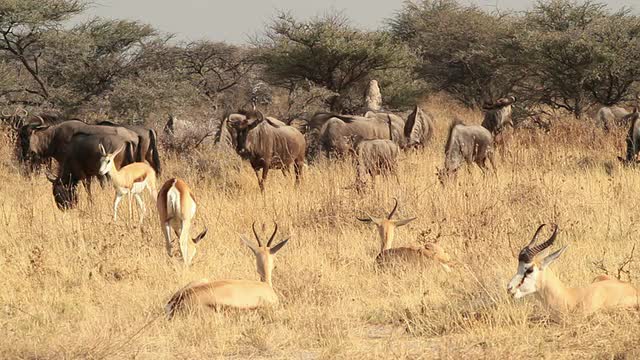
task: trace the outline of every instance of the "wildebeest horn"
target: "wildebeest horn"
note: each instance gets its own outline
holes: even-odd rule
[[[17,108],[15,114],[17,115],[19,111],[22,111],[23,113],[22,117],[26,117],[28,114],[27,110],[23,108]],[[44,122],[43,123],[44,125]]]
[[[258,121],[262,121],[264,120],[264,116],[262,112],[261,111],[257,111],[257,119]]]
[[[36,116],[36,118],[40,121],[40,125],[37,126],[45,126],[45,122],[43,118],[40,116]]]
[[[260,248],[261,246],[262,248],[262,244],[256,230],[255,225],[255,220],[252,225],[252,229],[255,237]]]
[[[4,112],[6,111],[6,109],[2,109],[2,111],[0,112],[3,117],[8,117],[12,116],[12,114]]]
[[[534,257],[542,251],[551,246],[555,241],[557,235],[558,227],[555,223],[554,225],[553,223],[554,229],[553,233],[549,239],[543,243],[537,245],[533,247],[531,247],[535,242],[540,232],[545,225],[545,224],[540,225],[531,241],[526,247],[522,249],[519,255],[519,260],[527,263],[532,261]]]
[[[274,221],[275,227],[274,231],[273,233],[269,239],[266,246],[267,246],[268,249],[271,245],[274,239],[278,229],[278,224],[275,222]]]
[[[394,207],[390,213],[389,214],[387,218],[388,219],[390,220],[392,218],[396,211],[398,206],[398,202],[397,198],[394,198],[395,203]]]

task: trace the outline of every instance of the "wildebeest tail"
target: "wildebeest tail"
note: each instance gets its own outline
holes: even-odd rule
[[[636,141],[634,131],[636,124],[640,119],[640,117],[635,116],[631,122],[629,120],[630,126],[626,140],[627,149],[626,160],[629,161],[633,161],[636,155],[638,143],[637,145]]]
[[[448,130],[447,141],[445,147],[445,152],[449,149],[452,139],[453,129],[458,125],[464,125],[463,121],[457,118],[451,122],[451,123]]]
[[[153,167],[156,173],[156,174],[160,175],[161,173],[161,164],[157,147],[157,138],[155,130],[151,129],[149,130],[150,146],[150,150],[152,151]]]
[[[387,114],[388,125],[389,133],[389,137],[392,142],[393,140],[393,131],[392,122],[390,114]]]

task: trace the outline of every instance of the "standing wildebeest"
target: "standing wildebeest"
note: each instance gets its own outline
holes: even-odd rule
[[[236,150],[241,157],[249,160],[256,174],[261,191],[264,191],[264,186],[269,169],[281,169],[288,172],[293,163],[297,185],[299,183],[303,168],[306,149],[306,143],[303,135],[296,129],[290,126],[278,124],[266,117],[259,111],[241,111],[239,117],[229,117],[229,125],[236,131]],[[262,169],[262,177],[257,173]]]
[[[629,118],[633,111],[629,111],[624,108],[615,105],[613,106],[605,106],[599,109],[596,115],[596,124],[601,127],[607,132],[615,126],[621,126],[628,125],[627,122]],[[640,95],[639,94],[637,100],[640,106]]]
[[[392,119],[388,116],[388,123],[390,139],[361,139],[354,144],[356,156],[356,169],[357,175],[356,182],[357,186],[366,184],[366,174],[370,175],[374,182],[377,175],[386,175],[391,174],[395,175],[397,180],[397,161],[400,150],[398,144],[393,141]]]
[[[390,130],[387,119],[391,118],[392,124],[391,130],[394,134],[394,138],[401,142],[403,141],[404,120],[396,116],[384,114],[376,114],[376,116],[365,117],[359,116],[353,116],[333,115],[325,122],[320,131],[320,145],[327,155],[334,153],[340,156],[353,151],[352,143],[348,140],[355,137],[363,139],[387,139],[391,138]]]
[[[449,129],[447,141],[445,148],[445,160],[444,169],[439,169],[437,174],[442,185],[448,177],[454,174],[464,163],[470,164],[474,162],[484,171],[486,168],[486,160],[489,160],[494,171],[496,170],[493,156],[494,152],[493,137],[487,129],[478,125],[465,125],[461,120],[457,119],[452,122]]]
[[[482,125],[483,127],[490,131],[494,137],[505,129],[506,125],[514,126],[511,117],[513,104],[516,100],[516,96],[509,96],[504,98],[499,99],[494,103],[485,104],[482,108],[486,111]]]
[[[632,112],[624,118],[624,121],[629,123],[630,125],[628,133],[626,140],[626,158],[619,157],[617,158],[621,161],[626,165],[631,165],[637,163],[637,155],[640,150],[640,120],[640,114],[637,107]]]
[[[96,125],[118,127],[122,127],[134,132],[138,135],[138,144],[135,157],[136,161],[141,161],[146,160],[153,168],[157,175],[161,175],[161,164],[157,144],[157,135],[155,130],[137,125],[123,125],[108,121],[101,121]]]
[[[405,148],[420,147],[424,147],[429,142],[433,135],[434,129],[434,125],[433,116],[429,113],[423,112],[417,104],[412,112],[408,117],[404,129],[405,143]]]
[[[76,206],[78,201],[77,190],[78,183],[82,181],[91,199],[91,179],[99,174],[101,155],[98,145],[103,144],[104,148],[112,152],[125,145],[125,151],[120,152],[114,161],[117,167],[120,167],[133,162],[133,142],[124,140],[121,136],[114,134],[95,134],[91,135],[80,133],[72,136],[67,147],[69,152],[60,163],[57,176],[54,178],[47,176],[53,185],[53,193],[56,204],[59,209],[63,210],[72,208]]]

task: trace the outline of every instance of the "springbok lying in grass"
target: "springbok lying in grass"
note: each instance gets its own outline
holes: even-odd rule
[[[165,236],[167,254],[172,258],[172,251],[171,230],[173,230],[179,238],[180,249],[185,265],[190,265],[196,252],[195,245],[206,235],[207,231],[206,227],[198,236],[190,241],[189,236],[191,225],[196,212],[196,204],[194,196],[188,185],[181,179],[174,178],[166,181],[158,193],[157,202],[158,213],[161,225]]]
[[[226,308],[249,309],[278,304],[278,298],[272,287],[272,272],[274,268],[275,254],[288,242],[288,238],[273,246],[272,245],[278,229],[277,223],[273,233],[264,246],[255,230],[255,222],[252,226],[258,246],[253,245],[246,237],[241,236],[242,241],[251,249],[256,258],[257,271],[260,276],[261,281],[245,280],[223,280],[211,281],[204,279],[192,282],[174,294],[165,307],[166,314],[170,320],[178,310],[193,309],[199,307],[207,307],[217,309]]]
[[[114,158],[126,147],[122,145],[119,149],[112,153],[106,153],[104,146],[101,144],[98,145],[101,156],[99,171],[100,175],[109,175],[116,191],[116,195],[114,203],[114,221],[117,221],[117,212],[119,204],[125,194],[129,195],[129,211],[130,217],[132,217],[131,200],[131,196],[135,197],[138,204],[141,210],[140,217],[141,224],[146,210],[140,194],[146,189],[148,189],[154,200],[157,196],[156,183],[156,174],[152,167],[143,162],[137,162],[126,165],[119,170],[115,167]]]
[[[398,202],[395,198],[395,204],[393,209],[386,218],[378,218],[367,215],[367,218],[358,218],[358,220],[369,223],[370,222],[374,223],[378,230],[381,241],[381,250],[376,258],[376,262],[380,265],[388,265],[399,261],[418,262],[429,261],[434,260],[441,265],[446,272],[450,272],[449,262],[451,264],[451,258],[440,246],[434,243],[428,243],[421,247],[404,247],[392,248],[391,246],[395,238],[395,231],[397,227],[403,226],[416,219],[416,217],[398,220],[391,220],[398,207]]]
[[[592,283],[584,287],[570,288],[565,286],[548,266],[565,251],[566,246],[541,259],[537,255],[554,244],[557,234],[558,227],[554,224],[554,231],[550,238],[543,243],[534,246],[536,240],[544,225],[543,223],[537,230],[529,244],[521,250],[518,258],[519,262],[517,272],[508,285],[507,290],[512,297],[517,299],[533,293],[537,293],[542,302],[553,310],[561,313],[575,311],[587,314],[603,309],[626,307],[640,307],[640,293],[639,289],[628,283],[602,275],[596,277]]]

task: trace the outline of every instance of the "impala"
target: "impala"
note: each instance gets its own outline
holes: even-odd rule
[[[518,271],[508,285],[507,291],[513,298],[518,299],[530,294],[536,293],[543,303],[554,311],[562,313],[574,311],[589,314],[602,309],[625,307],[638,307],[640,303],[640,293],[638,289],[629,283],[610,278],[604,274],[596,277],[592,283],[586,286],[573,288],[566,287],[548,266],[566,250],[565,246],[541,259],[537,257],[541,252],[554,244],[557,235],[558,227],[554,223],[554,229],[550,238],[543,243],[534,246],[537,238],[545,224],[541,224],[529,244],[520,251],[518,259]]]
[[[416,219],[415,217],[398,220],[393,220],[392,218],[398,207],[398,202],[395,198],[395,204],[393,209],[386,218],[378,218],[367,215],[367,218],[358,218],[360,221],[369,223],[371,222],[375,224],[378,230],[381,241],[381,249],[376,258],[376,262],[380,265],[390,264],[399,261],[414,261],[421,262],[425,260],[434,260],[438,262],[447,273],[451,271],[449,264],[451,260],[450,256],[438,245],[434,243],[428,243],[421,247],[405,247],[391,248],[392,244],[395,238],[395,232],[397,227],[403,226]]]
[[[196,204],[194,196],[188,185],[181,179],[174,178],[166,181],[160,190],[157,199],[157,207],[161,225],[165,236],[166,244],[166,249],[170,258],[172,254],[171,230],[173,230],[179,238],[180,249],[185,265],[190,265],[196,252],[195,245],[207,234],[207,227],[196,237],[189,241],[189,234],[193,219],[196,212]]]
[[[131,202],[131,197],[135,198],[141,210],[140,221],[142,223],[146,209],[140,195],[146,188],[155,200],[157,196],[156,185],[156,174],[152,167],[145,163],[141,162],[135,162],[127,165],[118,170],[115,165],[114,158],[126,147],[122,145],[119,149],[112,153],[107,153],[103,145],[99,143],[98,147],[101,155],[99,171],[100,175],[109,175],[116,191],[116,195],[114,203],[114,221],[117,221],[117,212],[119,204],[125,194],[129,195],[129,209],[130,217],[132,217]]]
[[[204,279],[192,282],[174,294],[165,307],[166,314],[170,320],[178,310],[187,309],[193,309],[199,307],[207,307],[217,309],[225,308],[246,309],[252,309],[269,305],[274,305],[278,303],[278,298],[272,286],[272,272],[274,268],[275,254],[288,242],[288,238],[273,246],[272,245],[278,229],[277,223],[273,233],[264,246],[255,230],[255,222],[252,227],[258,246],[253,245],[246,237],[241,236],[242,241],[255,254],[257,271],[260,276],[261,281],[247,280],[221,280],[211,281]]]

